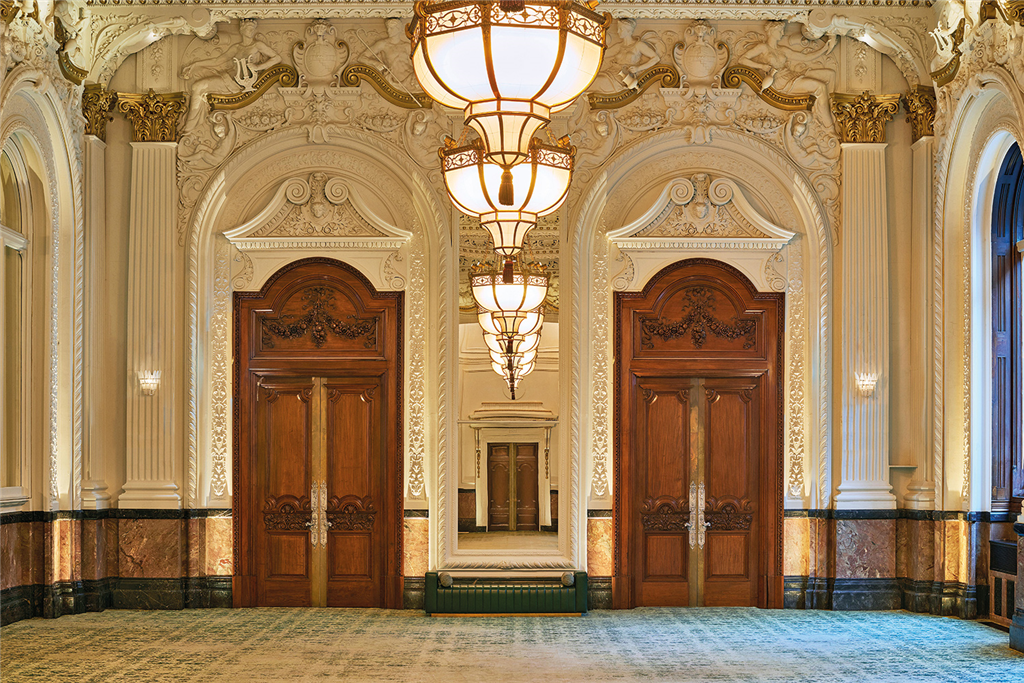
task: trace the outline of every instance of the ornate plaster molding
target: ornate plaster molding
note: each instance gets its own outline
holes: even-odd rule
[[[885,134],[885,126],[899,110],[901,95],[874,95],[866,92],[859,95],[835,93],[831,95],[832,112],[835,118],[840,138],[843,143],[884,143],[886,139]]]
[[[912,138],[914,142],[926,136],[933,136],[936,107],[936,98],[934,89],[928,86],[920,86],[907,92],[902,101],[910,124],[912,128]]]
[[[105,141],[107,122],[114,120],[110,114],[117,102],[117,93],[106,89],[100,84],[89,84],[84,87],[82,102],[82,113],[85,119],[85,134],[96,136],[100,139]]]
[[[178,135],[178,121],[186,109],[185,93],[156,93],[151,89],[147,94],[118,93],[117,108],[128,120],[132,126],[132,142],[176,142]]]

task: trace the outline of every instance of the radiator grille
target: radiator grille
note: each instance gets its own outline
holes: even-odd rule
[[[437,572],[428,572],[425,578],[425,610],[428,614],[543,613],[583,613],[587,611],[587,572],[575,572],[574,585],[566,587],[558,580],[527,581],[461,580],[450,587],[440,586]]]

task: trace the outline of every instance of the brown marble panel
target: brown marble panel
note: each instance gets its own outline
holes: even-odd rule
[[[182,524],[180,520],[140,519],[119,519],[119,562],[120,576],[124,578],[181,578],[186,560],[183,553]]]
[[[231,576],[233,569],[233,527],[232,518],[222,517],[212,517],[206,519],[206,562],[205,571],[208,576]]]
[[[425,575],[428,569],[429,555],[429,520],[424,518],[404,518],[404,531],[403,548],[404,558],[403,575],[409,577],[421,577]]]
[[[196,577],[205,575],[205,569],[207,534],[205,518],[185,520],[188,537],[188,546],[186,566],[188,576]]]
[[[115,577],[120,576],[119,565],[119,520],[115,518],[109,518],[104,521],[103,529],[106,539],[105,547],[106,565],[106,576],[111,576]]]
[[[783,574],[789,576],[809,576],[811,559],[810,552],[810,519],[805,517],[798,518],[784,518]]]
[[[935,581],[935,522],[931,520],[898,520],[906,523],[907,534],[906,563],[906,573],[897,575],[919,581]]]
[[[909,527],[914,525],[916,520],[901,519],[896,519],[896,560],[895,569],[897,577],[905,577],[909,576],[909,570],[908,565],[910,561],[908,555],[910,552],[909,537],[913,532]]]
[[[26,553],[29,558],[29,564],[22,567],[22,585],[43,584],[47,577],[46,546],[49,524],[44,522],[31,522],[29,526]]]
[[[830,577],[834,575],[834,557],[830,549],[833,543],[834,521],[813,518],[809,520],[809,575],[819,577]]]
[[[458,519],[476,519],[476,494],[475,490],[458,490]]]
[[[871,520],[841,520],[836,520],[836,578],[895,578],[895,519]]]
[[[610,577],[613,573],[613,520],[609,518],[587,518],[587,567],[588,575],[592,577]]]
[[[81,544],[82,580],[96,580],[106,577],[106,535],[104,526],[105,520],[94,520],[89,519],[81,521],[81,532],[82,540]]]
[[[30,548],[30,523],[24,522],[0,524],[0,589],[5,589],[21,585],[26,571],[31,567]]]

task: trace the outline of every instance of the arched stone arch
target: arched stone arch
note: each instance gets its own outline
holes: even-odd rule
[[[46,464],[36,470],[44,475],[40,486],[33,484],[32,498],[38,500],[47,509],[80,508],[83,471],[84,264],[85,256],[81,137],[81,124],[69,115],[67,108],[73,106],[76,92],[57,74],[31,63],[24,63],[7,75],[0,90],[0,110],[4,113],[0,129],[0,148],[17,147],[43,180],[43,201],[30,210],[43,213],[46,227],[45,244],[37,244],[33,258],[37,266],[48,274],[49,289],[44,310],[38,311],[46,322],[38,340],[46,345],[45,420],[48,430],[36,443],[43,443],[47,456]],[[60,344],[61,338],[72,342]]]
[[[932,288],[934,328],[932,338],[933,463],[936,481],[941,483],[942,509],[989,510],[991,505],[991,343],[991,292],[990,235],[996,173],[1009,147],[1022,140],[1024,103],[1018,88],[999,71],[987,71],[975,77],[949,118],[946,142],[938,157],[935,177],[936,205],[933,238]]]
[[[232,290],[259,288],[242,259],[233,274],[230,246],[220,236],[261,210],[277,188],[290,178],[323,170],[357,184],[364,191],[374,188],[378,200],[389,206],[398,226],[412,236],[396,255],[406,263],[405,277],[389,279],[407,292],[404,339],[406,364],[404,400],[406,458],[405,467],[407,501],[426,501],[429,494],[444,506],[444,454],[448,449],[452,394],[445,381],[451,366],[457,316],[453,315],[457,262],[449,236],[449,217],[432,188],[395,147],[352,129],[336,131],[328,144],[309,145],[305,130],[291,129],[267,135],[237,150],[205,185],[189,223],[186,241],[189,404],[188,489],[194,505],[212,489],[211,498],[225,500],[230,444],[229,424],[214,423],[230,406],[230,298]],[[346,261],[345,252],[324,250],[316,253]],[[427,392],[428,384],[438,390]]]
[[[605,235],[625,223],[633,198],[684,174],[699,171],[730,179],[778,225],[799,235],[787,248],[793,251],[787,294],[787,330],[801,329],[804,335],[795,338],[787,331],[786,406],[785,446],[788,486],[794,506],[828,507],[832,491],[831,458],[831,319],[833,236],[824,200],[816,193],[807,175],[781,152],[757,139],[735,131],[716,131],[710,145],[687,145],[681,132],[664,132],[618,152],[584,191],[572,218],[572,335],[565,335],[570,341],[573,431],[570,436],[573,452],[592,453],[586,479],[591,499],[608,501],[611,494],[611,311],[611,249]],[[810,394],[818,398],[813,404],[805,400]],[[708,256],[729,262],[715,253]]]

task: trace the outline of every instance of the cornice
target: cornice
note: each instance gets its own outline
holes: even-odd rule
[[[626,13],[633,9],[678,11],[687,10],[694,15],[707,13],[708,9],[759,8],[815,8],[832,6],[841,7],[932,7],[932,0],[806,0],[794,2],[790,0],[734,0],[726,2],[707,0],[698,6],[682,6],[678,3],[661,0],[619,0],[615,2],[603,2],[600,7],[606,11],[619,11]],[[200,6],[209,8],[230,7],[249,7],[256,13],[262,9],[277,10],[283,8],[323,8],[352,7],[375,8],[385,7],[391,9],[404,10],[403,14],[412,14],[413,1],[380,3],[373,0],[344,0],[340,2],[328,2],[313,0],[217,0],[202,2],[191,0],[87,0],[86,5],[96,7],[137,6],[141,5],[160,6]]]

